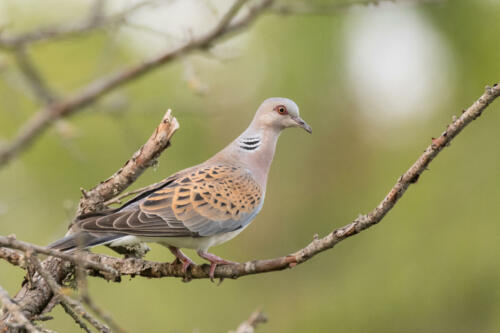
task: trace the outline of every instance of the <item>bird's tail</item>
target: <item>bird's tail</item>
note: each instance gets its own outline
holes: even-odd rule
[[[82,231],[78,231],[78,232],[68,235],[63,238],[56,241],[47,246],[50,248],[58,250],[64,252],[72,252],[79,249],[85,249],[93,247],[98,245],[102,245],[107,244],[123,236],[124,235],[110,234],[94,234]]]

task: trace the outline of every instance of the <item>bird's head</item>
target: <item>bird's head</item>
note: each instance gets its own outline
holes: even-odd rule
[[[299,115],[299,108],[295,102],[287,98],[274,97],[265,100],[261,105],[257,111],[255,118],[261,126],[269,127],[280,130],[290,127],[301,127],[309,133],[312,133],[312,129]]]

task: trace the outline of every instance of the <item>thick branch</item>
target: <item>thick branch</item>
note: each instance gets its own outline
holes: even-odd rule
[[[28,255],[30,262],[34,265],[37,272],[45,281],[49,287],[51,291],[54,296],[59,298],[61,303],[67,312],[71,313],[71,310],[83,317],[87,321],[100,332],[105,333],[111,333],[111,330],[105,325],[101,323],[95,318],[87,312],[81,304],[77,301],[66,295],[62,290],[55,278],[51,274],[51,273],[44,268],[39,261],[36,255]],[[79,322],[76,317],[72,316],[82,327],[86,327]]]
[[[0,286],[0,300],[3,305],[6,312],[4,315],[11,316],[13,321],[10,321],[10,328],[15,323],[19,325],[25,329],[29,332],[40,333],[40,330],[33,325],[24,315],[19,307],[16,303],[12,301],[6,290]],[[7,331],[9,328],[9,326],[2,322],[0,322],[0,331],[3,332]]]
[[[243,1],[238,0],[228,12],[229,16],[225,14],[216,26],[206,34],[191,40],[173,49],[168,50],[158,56],[126,69],[93,82],[71,97],[51,105],[39,111],[21,127],[17,135],[10,144],[0,151],[0,166],[4,165],[16,154],[29,146],[35,138],[42,134],[56,119],[70,115],[92,103],[105,94],[120,86],[138,78],[158,67],[171,62],[191,52],[208,48],[215,42],[232,32],[240,31],[247,26],[265,9],[271,4],[273,0],[263,0],[257,5],[251,8],[245,16],[231,23],[231,19],[237,14],[235,8],[240,8]]]

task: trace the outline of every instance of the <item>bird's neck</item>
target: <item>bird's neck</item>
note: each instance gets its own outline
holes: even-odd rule
[[[223,150],[216,155],[213,159],[222,160],[227,163],[233,164],[247,168],[252,174],[260,185],[265,189],[267,181],[267,177],[274,155],[277,141],[281,131],[278,129],[262,126],[253,122],[248,128],[237,138]]]

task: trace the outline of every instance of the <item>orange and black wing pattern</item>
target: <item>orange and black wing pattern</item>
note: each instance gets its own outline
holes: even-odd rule
[[[148,237],[191,237],[210,236],[221,233],[233,231],[245,226],[252,220],[261,208],[263,200],[263,193],[261,188],[247,170],[241,167],[219,164],[220,165],[202,166],[188,170],[169,178],[165,185],[132,204],[125,204],[123,208],[114,213],[108,215],[85,218],[77,222],[79,229],[90,232],[108,232]]]

